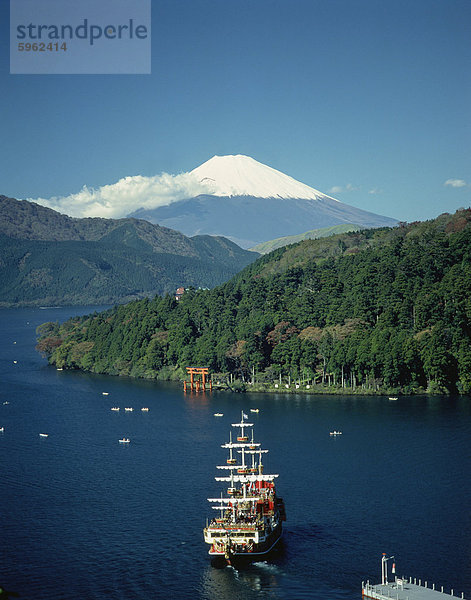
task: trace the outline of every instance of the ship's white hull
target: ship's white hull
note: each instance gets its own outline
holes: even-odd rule
[[[222,568],[227,565],[234,566],[266,559],[275,549],[278,545],[282,537],[282,525],[279,523],[265,541],[257,544],[239,546],[228,542],[229,538],[225,537],[215,538],[216,544],[213,544],[209,552],[213,566]]]
[[[228,565],[236,567],[247,565],[253,562],[264,560],[270,557],[279,546],[282,539],[282,529],[280,525],[279,531],[273,533],[269,540],[258,548],[256,548],[252,551],[237,551],[237,550],[222,552],[209,551],[212,566],[219,568],[223,568]]]

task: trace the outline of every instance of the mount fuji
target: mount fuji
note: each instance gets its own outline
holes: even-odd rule
[[[243,248],[249,248],[271,239],[303,233],[308,230],[343,224],[354,224],[366,228],[393,226],[399,222],[392,218],[365,211],[341,202],[283,173],[244,155],[215,156],[189,173],[197,183],[207,189],[207,193],[174,202],[168,205],[150,209],[141,208],[129,215],[180,231],[188,236],[203,234],[226,236]]]

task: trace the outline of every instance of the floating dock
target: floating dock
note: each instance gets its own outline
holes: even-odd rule
[[[378,584],[362,583],[362,597],[377,600],[446,600],[452,598],[459,598],[464,599],[464,594],[456,595],[453,589],[450,593],[445,592],[443,587],[438,588],[432,583],[429,588],[428,582],[421,583],[421,581],[413,583],[412,578],[404,579],[397,578],[396,581],[383,584]]]
[[[416,579],[404,577],[400,578],[396,576],[393,582],[388,582],[388,571],[387,564],[389,560],[395,561],[395,556],[387,557],[384,552],[381,563],[382,584],[372,584],[368,581],[362,583],[362,594],[363,598],[370,598],[374,600],[446,600],[452,598],[460,598],[464,600],[464,593],[455,595],[455,591],[452,588],[449,593],[444,590],[443,586],[437,586],[433,583]],[[395,563],[393,562],[392,569],[392,573],[395,574]]]

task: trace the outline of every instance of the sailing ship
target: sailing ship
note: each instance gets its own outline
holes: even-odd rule
[[[287,519],[283,499],[276,495],[275,480],[279,474],[265,474],[261,456],[269,452],[261,448],[261,444],[253,440],[253,423],[247,422],[248,416],[242,411],[240,423],[232,423],[232,428],[237,428],[236,442],[232,440],[232,432],[228,442],[220,446],[230,452],[225,464],[216,468],[228,471],[228,475],[215,477],[215,481],[228,483],[227,495],[216,498],[208,498],[208,502],[216,504],[211,508],[220,511],[219,516],[206,523],[204,530],[204,541],[210,545],[211,564],[215,567],[222,568],[228,565],[236,567],[252,562],[266,559],[279,543],[282,536],[282,522]]]

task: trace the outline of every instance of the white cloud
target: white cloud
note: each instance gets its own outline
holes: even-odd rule
[[[160,206],[164,206],[176,201],[196,196],[200,194],[208,193],[208,186],[201,183],[190,173],[175,175],[164,173],[156,176],[146,177],[141,175],[124,177],[114,184],[105,185],[96,189],[85,186],[77,193],[62,197],[53,197],[48,199],[38,198],[27,198],[29,200],[74,217],[81,217],[90,216],[95,217],[118,218],[123,217],[140,208],[152,209]]]
[[[331,187],[328,191],[328,193],[335,194],[350,192],[359,190],[360,188],[353,185],[353,184],[350,183],[345,186],[335,186]]]
[[[368,193],[372,195],[382,194],[383,192],[383,190],[379,188],[372,188]]]
[[[461,179],[455,179],[451,178],[453,179],[449,179],[443,184],[446,186],[450,186],[454,188],[458,188],[465,187],[468,185],[466,181]]]

